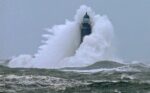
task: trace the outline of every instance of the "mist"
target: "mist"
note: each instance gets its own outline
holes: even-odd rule
[[[106,15],[100,16],[102,15],[95,14],[95,13],[91,8],[84,5],[82,5],[77,11],[77,12],[74,18],[74,21],[69,21],[67,20],[65,24],[52,26],[54,27],[51,28],[46,30],[50,33],[49,34],[41,35],[47,39],[46,41],[41,41],[45,43],[44,44],[40,46],[38,51],[35,55],[35,57],[31,60],[30,61],[30,57],[27,56],[28,62],[23,62],[22,66],[20,65],[22,61],[20,57],[17,59],[20,61],[19,66],[24,67],[46,68],[53,68],[72,67],[86,66],[101,60],[113,60],[117,59],[114,51],[112,50],[116,47],[112,45],[114,35],[113,28],[113,27]],[[91,22],[92,28],[92,34],[89,35],[84,37],[83,41],[80,45],[80,39],[81,37],[80,32],[80,28],[82,21],[83,17],[87,11],[88,15],[89,14]],[[10,68],[11,67],[18,67],[18,64],[15,63],[19,61],[14,60],[9,63]]]

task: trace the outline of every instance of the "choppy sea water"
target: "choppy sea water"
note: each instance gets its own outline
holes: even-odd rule
[[[143,64],[134,64],[126,65],[119,63],[112,62],[106,61],[102,61],[104,62],[97,62],[97,63],[87,67],[77,68],[73,68],[53,69],[46,69],[26,68],[9,68],[4,66],[0,66],[0,93],[150,93],[150,68],[147,66]]]

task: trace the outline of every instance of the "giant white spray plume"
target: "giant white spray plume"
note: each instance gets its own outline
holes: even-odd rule
[[[112,42],[113,38],[113,27],[107,16],[103,16],[97,15],[88,7],[84,5],[82,5],[77,11],[77,12],[74,18],[74,21],[68,21],[63,25],[58,25],[54,26],[50,29],[48,29],[49,34],[43,35],[43,36],[48,40],[44,41],[45,45],[40,46],[38,52],[33,59],[27,62],[22,63],[18,63],[20,67],[26,67],[45,68],[53,68],[72,67],[77,67],[86,66],[94,63],[95,62],[102,60],[112,59],[114,58]],[[86,12],[87,12],[90,17],[92,28],[92,32],[89,36],[85,36],[83,41],[80,45],[80,39],[81,37],[80,32],[80,28],[83,17],[84,16]],[[15,61],[13,61],[9,63],[10,68],[11,67],[18,67],[18,64],[15,63]],[[17,59],[21,62],[20,58]]]

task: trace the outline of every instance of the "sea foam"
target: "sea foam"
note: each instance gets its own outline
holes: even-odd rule
[[[24,67],[44,68],[53,68],[72,67],[77,67],[86,66],[94,63],[101,60],[114,60],[114,51],[113,40],[114,36],[113,27],[111,23],[106,15],[103,16],[96,14],[92,10],[91,8],[84,5],[83,5],[78,9],[73,21],[70,21],[66,20],[66,23],[61,25],[56,25],[51,28],[46,30],[50,33],[48,34],[43,35],[47,40],[41,42],[44,42],[44,44],[40,46],[38,51],[35,55],[35,57],[31,59],[33,60],[28,60],[28,62],[25,62],[21,63],[23,61],[19,58],[18,59],[20,63],[15,63],[15,61],[11,61],[9,64],[10,67],[19,67],[17,66]],[[80,40],[81,36],[80,34],[81,30],[80,29],[84,14],[87,12],[90,17],[91,24],[92,28],[92,33],[89,35],[84,37],[84,41],[80,44]],[[16,57],[15,60],[17,60],[17,59]]]

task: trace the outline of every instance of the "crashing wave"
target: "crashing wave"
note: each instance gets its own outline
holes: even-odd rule
[[[91,8],[84,5],[82,5],[77,11],[77,12],[74,18],[74,21],[66,21],[66,23],[62,25],[58,25],[54,26],[50,29],[48,29],[49,34],[44,35],[42,36],[48,39],[44,43],[44,45],[40,46],[38,51],[35,55],[35,56],[31,61],[29,57],[27,57],[27,61],[26,63],[23,57],[23,63],[20,58],[12,59],[16,61],[11,61],[9,64],[10,67],[25,67],[44,68],[53,68],[72,67],[78,67],[87,66],[101,60],[115,60],[114,50],[113,41],[114,34],[113,33],[113,27],[107,16],[102,16],[94,13]],[[81,39],[80,30],[81,32],[80,28],[82,21],[84,15],[85,15],[86,11],[90,17],[91,24],[92,28],[92,33],[89,35],[85,36],[82,43],[80,45],[80,37]],[[17,61],[19,60],[20,62]]]

